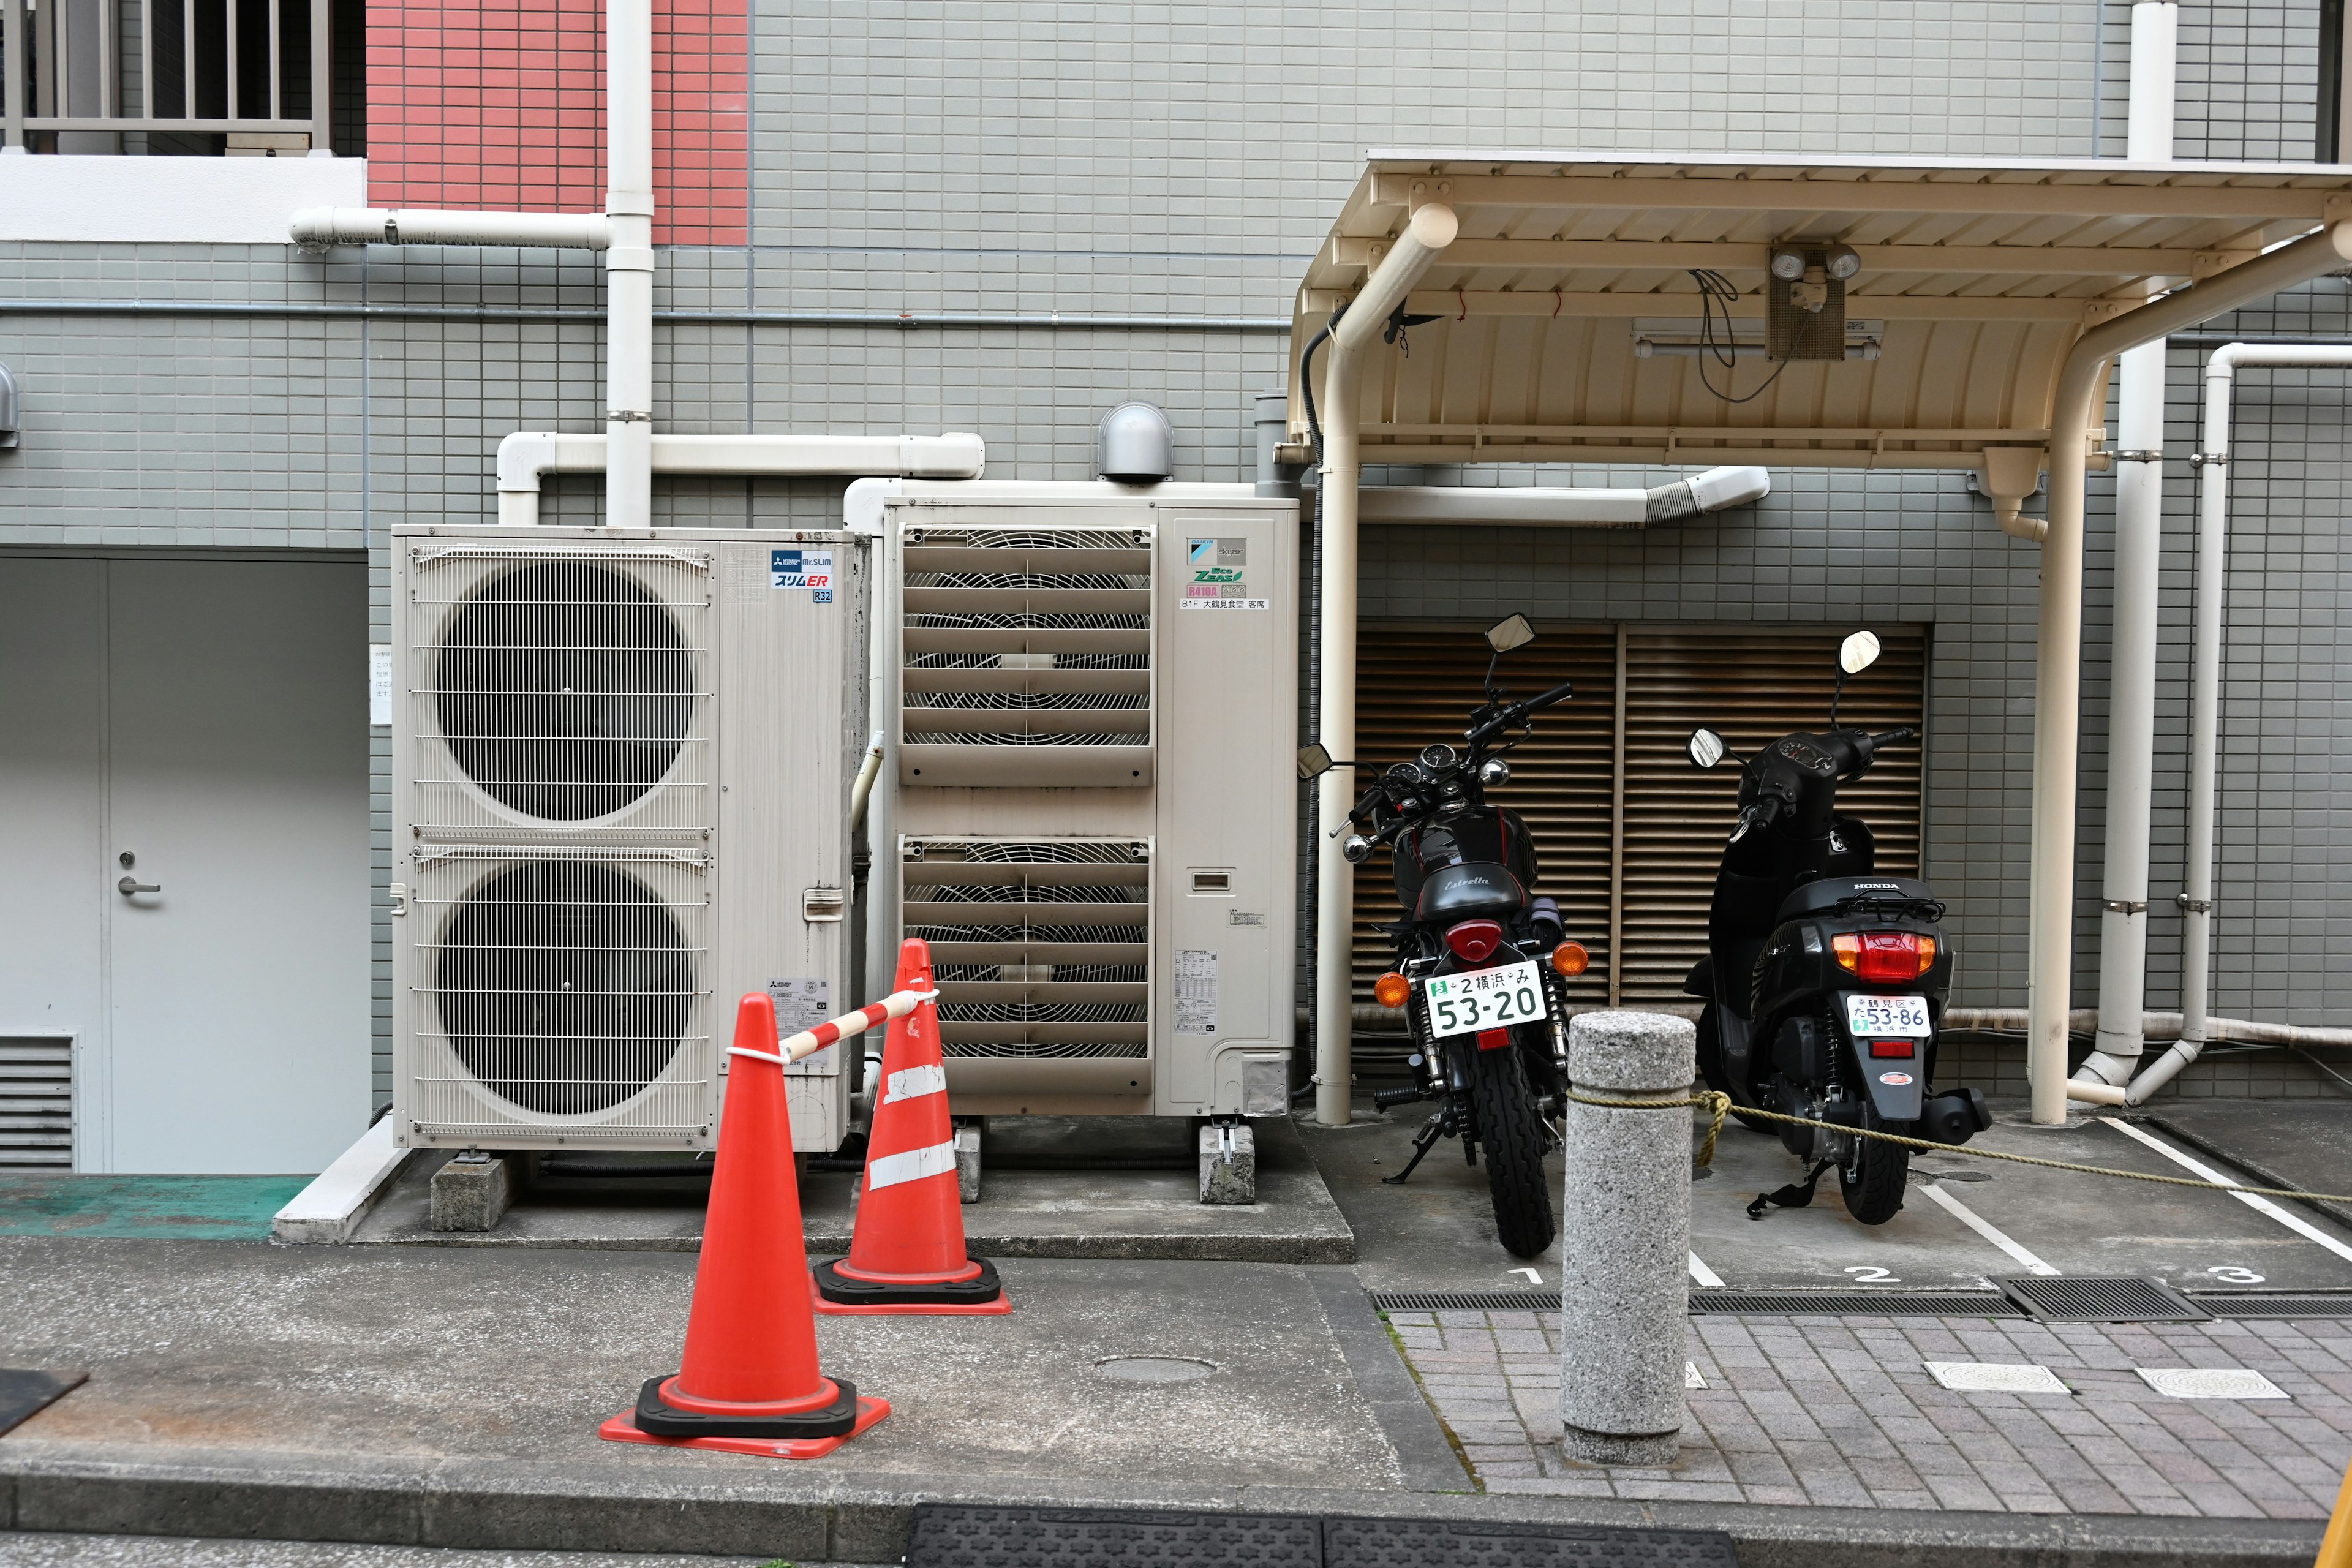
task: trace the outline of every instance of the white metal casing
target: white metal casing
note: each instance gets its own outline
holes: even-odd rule
[[[1139,1035],[1146,1055],[970,1054],[986,1003],[1080,1001],[1080,955],[1052,941],[1044,953],[976,942],[961,955],[937,937],[951,1103],[958,1114],[1278,1114],[1286,1110],[1294,1013],[1297,616],[1297,504],[1241,485],[875,481],[852,486],[848,523],[882,538],[876,601],[876,711],[889,751],[869,814],[870,967],[887,961],[901,935],[944,931],[938,919],[907,920],[900,887],[940,873],[935,862],[1048,853],[1124,861],[1124,887],[1090,893],[1149,900],[1142,945],[1143,983],[1120,994],[1121,1039]],[[1097,609],[1147,608],[1148,680],[1128,689],[1144,709],[1086,709],[1098,725],[1149,723],[1104,743],[960,748],[940,744],[939,710],[908,668],[947,616],[908,605],[937,605],[941,585],[976,577],[919,565],[959,559],[920,553],[992,538],[1043,542],[1057,535],[1149,551],[1148,602],[1135,563],[1098,554],[1069,575],[1125,585]],[[982,722],[1005,730],[1070,722],[1071,710],[1012,708]],[[1029,652],[1024,668],[1054,670],[1056,691],[1072,688],[1077,659]],[[1012,660],[992,666],[979,657],[1000,692],[1021,684]],[[982,607],[1018,626],[1020,600]],[[1055,563],[1041,550],[1024,563],[1034,577]],[[1244,607],[1181,609],[1216,597]],[[1057,869],[1066,885],[1086,886],[1066,865]],[[1180,1018],[1179,974],[1189,992]]]
[[[866,542],[833,531],[662,530],[621,535],[597,530],[479,527],[396,528],[393,540],[394,1128],[407,1147],[709,1149],[739,998],[771,987],[786,999],[779,1027],[799,1027],[793,999],[829,1016],[853,1007],[848,793],[866,746]],[[789,1068],[795,1148],[837,1149],[848,1129],[852,1066],[837,1047]],[[592,1034],[546,1021],[606,979],[677,999],[640,1005],[617,1032],[634,1042],[598,1066]],[[530,651],[519,679],[548,689],[523,700],[524,723],[471,708],[492,665],[465,662],[485,642]],[[782,551],[831,552],[831,588],[773,585]],[[654,761],[618,787],[608,783],[614,734],[653,740]],[[599,663],[580,643],[633,647],[649,636],[659,648]],[[566,1085],[565,1069],[587,1080],[651,1079],[637,1093]],[[610,613],[617,596],[622,631],[607,637],[580,616]],[[484,895],[519,895],[515,914],[493,917]],[[547,936],[583,933],[601,963]],[[581,679],[597,681],[603,702],[579,705]],[[533,725],[573,738],[546,751]],[[485,729],[524,736],[487,745],[472,737]]]

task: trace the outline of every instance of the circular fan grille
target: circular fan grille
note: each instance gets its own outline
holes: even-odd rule
[[[692,659],[677,626],[665,607],[638,585],[608,567],[575,561],[530,564],[499,576],[457,615],[437,656],[435,690],[441,730],[457,767],[500,804],[538,819],[572,822],[608,816],[645,795],[667,775],[685,744],[694,703]]]
[[[436,971],[436,999],[445,1031],[459,1060],[485,1087],[525,1111],[576,1115],[605,1110],[638,1093],[663,1072],[678,1050],[688,1026],[694,988],[693,962],[684,932],[653,891],[608,865],[556,860],[520,867],[489,879],[457,908],[445,938]]]

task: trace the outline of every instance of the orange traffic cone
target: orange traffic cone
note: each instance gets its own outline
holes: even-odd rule
[[[966,1256],[936,1003],[926,1001],[889,1027],[849,1258],[817,1265],[815,1310],[827,1314],[991,1315],[1011,1311],[993,1266]],[[936,989],[928,947],[920,939],[905,942],[894,990],[927,993]]]
[[[793,1166],[787,1100],[772,1004],[765,994],[751,994],[741,1001],[681,1372],[644,1384],[636,1405],[603,1424],[598,1434],[607,1440],[716,1449],[783,1458],[811,1458],[829,1452],[890,1414],[887,1401],[858,1395],[850,1382],[824,1377],[819,1370],[814,1322],[802,1280],[807,1268]]]

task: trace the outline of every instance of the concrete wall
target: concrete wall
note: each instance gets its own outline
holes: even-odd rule
[[[751,15],[750,247],[665,248],[657,304],[675,310],[962,311],[1286,319],[1297,275],[1371,147],[1422,144],[2074,157],[2119,150],[2128,6],[2107,0],[1854,6],[1789,0],[1653,0],[1418,14],[1350,4],[922,7],[830,0],[764,0]],[[0,352],[26,390],[26,447],[0,460],[0,542],[373,548],[376,637],[383,637],[383,537],[393,523],[490,516],[490,453],[507,430],[601,424],[600,282],[589,258],[377,249],[309,259],[278,246],[0,245],[0,297],[545,307],[581,312],[561,322],[81,318],[0,310]],[[1530,581],[1549,617],[1934,622],[1929,871],[1953,904],[1966,1001],[2021,1004],[2034,563],[1957,476],[1779,473],[1764,506],[1640,539],[1371,530],[1365,544],[1365,614],[1460,616]],[[1129,395],[1160,402],[1177,425],[1179,479],[1248,477],[1247,395],[1283,380],[1282,333],[1220,328],[1075,330],[666,324],[657,330],[659,416],[670,430],[981,431],[994,478],[1085,479],[1093,419]],[[2347,743],[2334,738],[2340,397],[2329,377],[2249,379],[2241,492],[2220,1006],[2268,1018],[2342,1023],[2352,1011],[2332,953],[2352,939],[2352,908],[2331,892],[2347,860],[2321,783]],[[2184,6],[2181,152],[2195,157],[2308,157],[2317,3]],[[2094,479],[2078,1003],[2091,1000],[2104,717],[2107,479]],[[811,521],[837,515],[837,484],[709,481],[657,487],[660,520]],[[2168,558],[2157,897],[2177,885],[2188,579]],[[2248,330],[2346,329],[2343,283],[2330,279]],[[592,478],[551,485],[550,521],[593,521],[602,489]],[[2178,919],[2159,905],[2154,1005],[2170,994]],[[1430,482],[1563,482],[1566,469],[1427,473]],[[2193,354],[2175,355],[2179,419],[2189,419]],[[390,854],[378,755],[377,881]],[[388,1019],[388,950],[378,937],[377,1013]],[[2189,479],[2176,467],[2168,504],[2185,521]],[[1581,484],[1651,475],[1580,468]]]

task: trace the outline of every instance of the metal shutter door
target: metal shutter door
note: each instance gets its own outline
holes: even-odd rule
[[[1706,950],[1706,913],[1722,845],[1736,812],[1738,770],[1728,763],[1704,773],[1690,765],[1684,746],[1690,730],[1702,724],[1718,730],[1741,759],[1786,732],[1826,726],[1843,629],[1780,628],[1729,631],[1686,627],[1628,628],[1621,1001],[1632,1003],[1683,1001],[1682,978]],[[1840,810],[1867,820],[1874,833],[1879,870],[1916,876],[1920,855],[1920,747],[1890,748],[1862,782],[1840,790]],[[1875,666],[1848,682],[1840,722],[1875,731],[1904,725],[1922,727],[1927,637],[1924,627],[1880,629],[1884,653]]]

